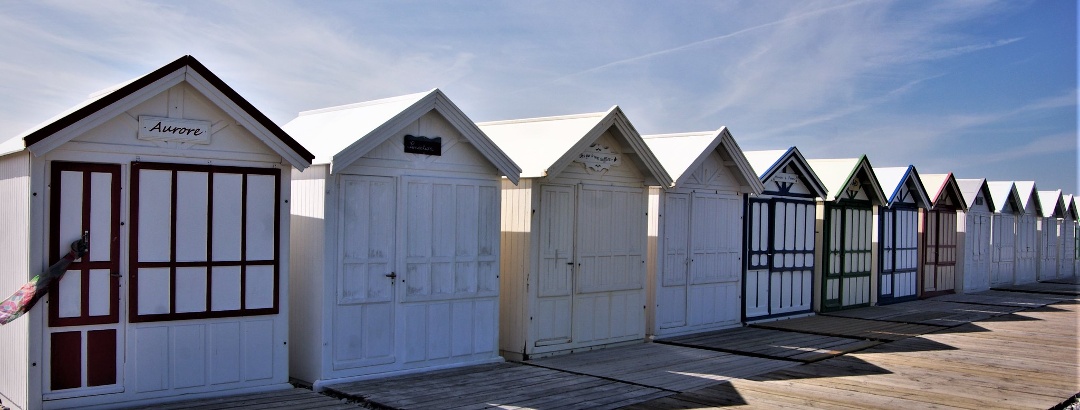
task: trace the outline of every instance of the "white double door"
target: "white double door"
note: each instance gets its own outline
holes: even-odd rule
[[[331,345],[334,371],[382,366],[381,371],[404,367],[422,367],[437,361],[443,363],[472,360],[487,353],[495,354],[498,283],[498,187],[494,181],[459,178],[396,177],[359,175],[342,175],[339,182],[338,223],[337,229],[338,265]]]
[[[644,300],[646,229],[646,193],[644,188],[582,184],[572,185],[545,185],[540,187],[539,224],[539,269],[535,284],[535,301],[530,302],[533,310],[531,343],[535,352],[590,346],[644,338]]]
[[[740,302],[742,201],[739,195],[707,192],[666,193],[663,211],[663,255],[657,292],[656,321],[660,334],[678,329],[688,331],[705,330],[738,324],[741,316]]]
[[[745,315],[747,321],[808,312],[812,310],[816,211],[816,204],[811,201],[774,199],[770,200],[750,199],[747,229],[747,245],[748,261],[745,282]]]

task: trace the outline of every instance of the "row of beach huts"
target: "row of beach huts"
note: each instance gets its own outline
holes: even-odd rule
[[[806,159],[795,146],[773,151],[742,151],[728,130],[640,136],[619,107],[592,114],[474,123],[441,90],[306,112],[280,128],[190,55],[114,89],[109,89],[0,146],[0,293],[8,294],[66,254],[68,244],[89,232],[89,250],[26,316],[0,328],[0,405],[15,409],[122,406],[289,387],[290,380],[322,385],[508,359],[522,360],[831,311],[1077,275],[1077,202],[1072,195],[1038,189],[1033,181],[991,181],[917,172],[914,166],[879,167],[866,158]]]

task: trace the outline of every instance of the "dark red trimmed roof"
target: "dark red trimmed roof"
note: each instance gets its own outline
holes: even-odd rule
[[[310,162],[314,160],[314,155],[296,141],[223,81],[191,55],[186,55],[154,71],[127,84],[120,88],[53,122],[46,125],[23,137],[24,144],[28,147],[132,94],[167,75],[185,67],[189,67],[204,77],[216,88],[300,156]]]

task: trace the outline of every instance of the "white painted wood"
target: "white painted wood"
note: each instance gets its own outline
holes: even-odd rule
[[[243,176],[239,174],[218,173],[213,175],[213,186],[212,190],[213,200],[213,211],[211,232],[212,240],[211,252],[213,261],[236,261],[241,259],[241,237],[243,181]]]
[[[1037,245],[1038,251],[1037,280],[1057,279],[1058,275],[1058,219],[1052,216],[1038,219]]]
[[[138,257],[140,262],[157,262],[168,261],[170,257],[171,238],[169,236],[171,229],[172,175],[170,171],[146,170],[139,173],[139,180],[140,184],[139,197],[138,233],[139,239],[139,252]]]
[[[1038,247],[1037,238],[1038,232],[1037,221],[1037,217],[1033,212],[1029,213],[1026,212],[1018,216],[1016,220],[1016,249],[1014,283],[1019,284],[1032,283],[1036,281],[1037,277],[1037,262]]]
[[[211,311],[224,311],[237,310],[242,307],[240,298],[241,292],[241,276],[240,267],[236,266],[211,267],[211,282],[210,307]],[[178,294],[178,298],[183,296]]]
[[[176,211],[176,240],[178,245],[176,249],[176,257],[178,261],[207,261],[208,222],[209,174],[204,172],[189,172],[177,171],[176,176],[177,194],[178,198],[183,198],[183,205],[178,204]],[[157,227],[161,222],[140,218],[140,227],[145,223],[150,223]],[[141,176],[158,171],[142,171]],[[143,185],[149,187],[149,183]]]
[[[991,243],[992,249],[991,279],[990,286],[1014,283],[1016,248],[1016,218],[1012,213],[994,213],[991,219],[992,229],[992,239]]]
[[[176,269],[176,292],[178,296],[176,299],[176,313],[191,312],[202,312],[206,311],[207,300],[205,295],[208,287],[208,280],[207,269],[203,267],[181,267]],[[140,297],[140,305],[142,302],[143,297]],[[140,285],[142,280],[140,276]]]
[[[30,232],[31,226],[30,155],[28,151],[0,156],[0,197],[5,198],[0,204],[0,232],[4,233],[0,238],[0,291],[10,295],[29,279],[30,272],[34,270],[30,264]],[[29,385],[28,381],[30,362],[28,357],[30,336],[29,323],[31,316],[0,326],[0,345],[5,346],[0,351],[0,398],[6,405],[17,408],[28,408]]]

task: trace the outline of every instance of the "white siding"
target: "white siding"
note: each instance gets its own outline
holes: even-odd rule
[[[0,205],[0,257],[0,298],[7,297],[31,278],[27,271],[29,267],[30,191],[30,153],[23,152],[0,157],[0,198],[4,198]],[[0,379],[0,398],[5,406],[24,410],[28,404],[28,365],[29,317],[23,317],[0,327]]]
[[[327,189],[328,165],[315,165],[302,172],[292,170],[291,217],[291,237],[289,290],[290,312],[290,353],[289,368],[290,376],[307,381],[316,380],[321,370],[321,348],[323,336],[323,301],[322,295],[324,283],[325,251],[326,204],[329,193]]]
[[[520,359],[525,353],[526,335],[528,324],[526,313],[529,303],[526,280],[531,269],[531,231],[534,207],[532,195],[535,181],[531,178],[521,179],[517,187],[504,177],[501,189],[502,200],[500,278],[500,308],[499,312],[501,320],[499,336],[500,353],[510,359]]]

